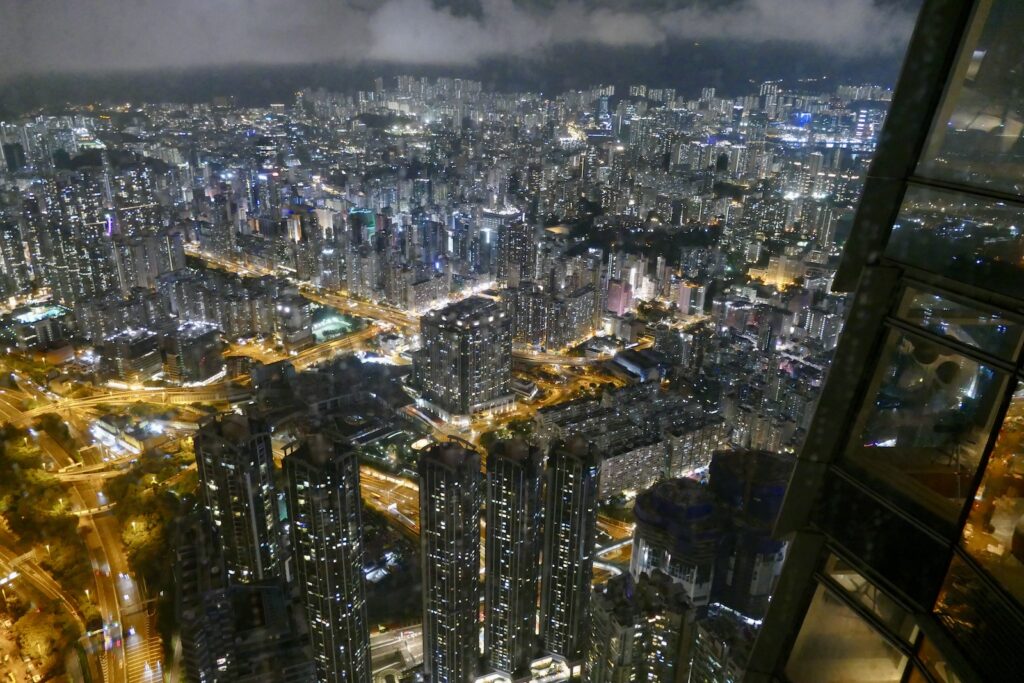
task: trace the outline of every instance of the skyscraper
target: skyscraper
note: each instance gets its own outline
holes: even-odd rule
[[[342,443],[319,434],[309,438],[284,459],[287,476],[289,519],[297,582],[301,590],[308,621],[319,680],[334,682],[369,682],[371,675],[363,567],[364,556],[358,457],[356,452]]]
[[[792,455],[761,451],[730,450],[716,452],[711,460],[708,486],[729,517],[727,540],[719,552],[719,560],[716,565],[713,589],[713,601],[755,620],[763,619],[780,573],[785,554],[785,545],[781,540],[772,538],[771,532],[778,515],[794,463]]]
[[[487,462],[485,616],[484,649],[490,668],[512,675],[527,669],[536,646],[536,623],[540,541],[541,537],[541,496],[542,457],[540,451],[520,440],[500,442],[489,451]]]
[[[580,438],[574,438],[566,442],[555,445],[549,454],[546,473],[545,516],[545,533],[543,549],[541,610],[541,637],[545,651],[562,656],[571,663],[581,660],[589,626],[588,617],[596,526],[598,481],[601,469],[601,458],[592,445]]]
[[[696,610],[682,586],[660,571],[642,575],[635,581],[629,573],[614,577],[597,590],[593,598],[591,628],[584,675],[588,683],[674,683],[688,680],[691,653],[695,636],[694,626]]]
[[[635,528],[630,571],[636,581],[645,573],[661,570],[683,586],[690,600],[699,608],[705,608],[711,601],[715,565],[725,534],[726,520],[713,495],[707,487],[692,479],[681,478],[663,481],[638,496],[634,504]]]
[[[522,281],[532,280],[536,276],[537,239],[533,225],[523,221],[517,221],[509,224],[503,225],[499,228],[499,257],[497,272],[498,280],[506,283],[510,286],[516,286]]]
[[[421,317],[422,348],[414,358],[415,377],[424,402],[446,419],[455,421],[467,420],[473,413],[510,406],[513,401],[511,386],[511,325],[503,304],[498,301],[481,297],[472,297]]]
[[[437,444],[421,454],[418,467],[420,480],[420,538],[423,592],[423,635],[424,669],[431,681],[438,683],[464,683],[473,679],[477,671],[479,655],[480,551],[481,464],[479,454],[453,444]]]
[[[788,557],[751,658],[746,680],[803,682],[1019,680],[1024,663],[1024,545],[1021,430],[1024,400],[1019,384],[1024,336],[1021,217],[1024,209],[1021,163],[1024,5],[1015,0],[925,0],[833,288],[857,290],[825,387],[785,498],[776,532],[792,538]]]
[[[223,544],[228,578],[233,582],[247,583],[279,575],[280,552],[273,473],[274,467],[269,431],[265,421],[254,416],[229,413],[206,422],[195,435],[194,442],[202,499]]]

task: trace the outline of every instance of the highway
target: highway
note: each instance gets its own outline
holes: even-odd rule
[[[13,571],[17,572],[19,576],[17,580],[23,580],[29,582],[34,590],[51,600],[58,601],[77,622],[80,628],[84,629],[84,624],[81,613],[73,597],[66,593],[57,581],[45,570],[40,567],[35,558],[34,551],[20,555],[10,548],[14,541],[5,534],[0,534],[0,575],[7,576]]]
[[[549,365],[582,367],[596,365],[610,359],[610,356],[593,357],[571,356],[559,354],[533,352],[520,349],[514,349],[512,354],[515,361],[530,365]]]
[[[101,659],[106,681],[118,683],[163,679],[162,650],[149,601],[132,577],[122,541],[121,528],[102,492],[103,481],[120,473],[117,466],[132,459],[128,457],[119,462],[103,462],[95,451],[80,465],[51,438],[37,435],[41,449],[50,457],[62,482],[68,485],[75,513],[79,516],[94,572],[96,591],[95,600],[103,619],[108,648]],[[66,399],[13,372],[21,391],[0,390],[0,420],[24,427],[44,413],[63,413],[74,436],[86,437],[92,411],[103,405],[125,405],[141,402],[162,404],[227,403],[231,385],[221,381],[204,386],[175,388],[131,388]],[[315,302],[373,321],[365,328],[293,354],[280,354],[261,345],[231,345],[226,355],[246,355],[265,362],[288,359],[299,371],[356,349],[390,327],[410,335],[419,331],[419,317],[393,307],[354,299],[339,292],[325,292],[309,286],[299,286],[302,295]],[[556,403],[594,382],[608,381],[590,367],[604,360],[515,350],[515,359],[525,364],[560,366],[576,373],[564,384],[540,382],[546,393],[540,401],[518,404],[509,413],[475,419],[468,432],[471,439],[512,419],[531,417],[539,407]],[[388,475],[363,465],[361,490],[365,503],[383,514],[410,539],[419,537],[419,496],[417,482]],[[624,552],[627,558],[631,526],[601,515],[599,528],[613,539],[613,546],[599,549],[599,569],[614,573]],[[422,642],[416,635],[391,636],[374,640],[375,669],[377,660],[422,661]],[[27,558],[21,558],[17,570],[75,611],[75,602],[62,594],[59,586]],[[257,264],[244,264],[203,253],[190,246],[188,252],[215,266],[244,275],[276,275],[273,270]],[[439,441],[466,434],[446,425],[432,424],[432,432]],[[0,555],[0,561],[16,559]]]
[[[73,511],[78,515],[94,573],[95,593],[94,598],[104,623],[104,651],[101,656],[101,668],[108,683],[132,683],[162,679],[162,675],[154,678],[155,672],[162,671],[162,647],[141,591],[132,575],[122,541],[121,530],[116,518],[108,514],[110,506],[100,487],[112,464],[102,462],[97,451],[82,451],[89,460],[81,465],[81,471],[69,484],[69,494]],[[63,447],[44,432],[32,434],[39,448],[51,461],[58,473],[80,466]],[[22,412],[10,400],[19,398],[18,392],[7,391],[3,396],[0,405],[4,420],[19,424],[29,423],[31,411]],[[48,576],[29,563],[20,563],[17,568],[22,574],[44,585]],[[40,388],[20,378],[19,386],[38,401],[51,401],[50,397]],[[79,620],[77,608],[69,597],[62,593],[59,585],[50,578],[50,593],[69,607]],[[109,401],[111,395],[86,399],[73,399],[62,402],[72,408],[80,407],[93,400]],[[153,392],[122,392],[150,396]],[[54,409],[52,403],[42,407]]]
[[[141,402],[160,404],[186,405],[197,402],[210,403],[227,402],[229,397],[229,387],[224,382],[205,386],[166,389],[154,388],[118,391],[81,398],[61,398],[20,413],[21,423],[26,423],[39,416],[51,412],[73,411],[105,405],[125,405]]]
[[[339,292],[328,292],[309,286],[302,286],[299,291],[306,298],[317,303],[328,306],[349,314],[374,320],[383,321],[403,330],[415,332],[419,330],[419,318],[400,309],[382,304],[368,302],[352,298]]]
[[[366,465],[360,465],[360,491],[364,503],[383,515],[406,536],[413,540],[418,539],[419,531],[419,490],[416,482],[387,474]]]
[[[297,370],[302,370],[330,359],[342,353],[353,350],[379,334],[381,330],[376,323],[372,323],[363,329],[355,331],[333,340],[327,341],[305,350],[299,352],[289,359]]]
[[[310,285],[304,284],[299,286],[300,293],[307,299],[349,314],[373,320],[386,322],[408,333],[419,332],[419,317],[395,307],[379,303],[374,303],[353,298],[341,292],[328,292]],[[590,358],[553,353],[545,353],[516,349],[512,352],[514,360],[530,365],[550,365],[582,367],[595,365],[607,360],[610,356]],[[272,270],[246,263],[227,259],[201,251],[195,245],[188,245],[186,249],[189,254],[217,267],[242,275],[276,275]]]
[[[195,243],[185,243],[184,248],[187,255],[195,257],[211,265],[237,274],[251,277],[272,276],[278,275],[275,270],[256,263],[249,263],[236,260],[229,260],[201,250]]]

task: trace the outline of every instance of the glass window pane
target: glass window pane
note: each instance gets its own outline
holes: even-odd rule
[[[941,683],[962,683],[962,679],[954,673],[941,652],[927,639],[923,639],[918,654],[919,659],[935,680]]]
[[[1018,387],[1012,399],[995,445],[987,463],[984,476],[975,498],[963,535],[963,544],[968,553],[1020,602],[1024,605],[1024,388]]]
[[[909,265],[919,267],[965,283],[1024,299],[1024,218],[1019,207],[982,199],[968,194],[910,185],[886,247],[886,256]]]
[[[837,556],[831,554],[825,564],[825,574],[843,588],[847,595],[870,611],[896,635],[906,643],[912,643],[918,629],[910,614],[848,563]]]
[[[918,171],[923,176],[967,184],[981,188],[1024,195],[1024,42],[1019,38],[1024,32],[1024,4],[1017,0],[995,0],[978,3],[973,28],[969,30],[945,100],[940,110]]]
[[[915,665],[913,666],[910,674],[907,680],[907,683],[931,683],[931,681],[923,674],[919,668]]]
[[[862,682],[883,683],[900,681],[908,658],[888,641],[842,601],[823,586],[819,586],[805,617],[785,669],[786,676],[794,683],[849,683]]]
[[[971,666],[978,670],[979,680],[1004,681],[1018,681],[1024,668],[1024,623],[1020,620],[1017,610],[1011,609],[1003,593],[998,592],[972,565],[955,553],[933,611],[940,622],[958,643],[958,651],[966,655]]]
[[[938,344],[913,335],[893,331],[881,359],[871,398],[862,417],[860,443],[851,454],[855,462],[868,469],[871,474],[947,518],[955,518],[963,507],[989,434],[1005,377],[994,370]]]
[[[1002,313],[995,311],[984,311],[971,305],[962,304],[937,294],[911,287],[906,290],[897,313],[900,318],[937,334],[949,337],[999,356],[1012,358],[1018,349],[1023,328],[1019,323],[1008,321]]]

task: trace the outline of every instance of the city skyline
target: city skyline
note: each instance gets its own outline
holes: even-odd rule
[[[969,679],[1010,665],[981,653],[990,630],[970,623],[985,603],[1008,633],[1018,628],[1017,383],[1021,342],[1019,196],[1024,113],[1015,86],[1020,50],[1010,38],[1023,16],[1008,0],[928,0],[910,40],[918,3],[898,0],[562,1],[507,0],[265,3],[79,8],[48,0],[0,28],[0,101],[0,672],[19,681],[263,683],[768,683]],[[60,42],[25,42],[48,11],[69,24]],[[908,39],[911,53],[897,88],[891,85]],[[924,559],[917,569],[897,535]]]

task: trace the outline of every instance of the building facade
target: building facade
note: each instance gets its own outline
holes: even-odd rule
[[[424,670],[431,681],[438,683],[465,683],[474,679],[479,661],[480,549],[480,531],[482,492],[480,454],[453,444],[438,444],[425,451],[419,459],[420,495],[420,539],[423,588],[423,636]]]
[[[592,603],[591,629],[584,669],[584,679],[590,683],[681,683],[688,680],[694,640],[696,610],[683,589],[663,573],[642,574],[638,581],[627,573],[612,578],[595,592]]]
[[[269,428],[265,421],[255,416],[229,413],[204,423],[193,438],[199,477],[200,496],[223,545],[228,578],[234,583],[248,583],[278,576],[280,572],[280,547],[276,497],[273,477],[274,467]]]
[[[1024,208],[1020,135],[1024,122],[1021,104],[1024,6],[1012,0],[927,0],[923,6],[834,288],[857,291],[828,378],[783,505],[776,532],[792,539],[788,558],[748,667],[747,681],[916,681],[1017,680],[1024,666],[1024,552],[1021,431],[1024,394],[1020,391],[1024,241],[1018,228]]]
[[[309,438],[285,458],[284,465],[287,477],[289,522],[296,579],[302,593],[319,680],[352,683],[367,681],[371,678],[369,638],[363,569],[364,553],[358,453],[341,443],[318,434]]]
[[[549,453],[546,474],[546,480],[541,607],[540,627],[543,647],[547,652],[561,656],[572,664],[582,660],[589,627],[589,608],[595,539],[599,480],[601,469],[601,457],[595,448],[579,437],[555,445]]]
[[[538,449],[518,440],[500,442],[488,452],[487,470],[485,558],[486,562],[484,648],[490,668],[512,675],[528,670],[536,645],[536,627],[541,529],[542,520],[541,509],[542,455]]]
[[[444,419],[455,421],[467,419],[475,413],[510,406],[514,400],[511,385],[511,327],[503,303],[481,297],[471,297],[421,317],[422,348],[414,357],[415,380],[424,402]]]

